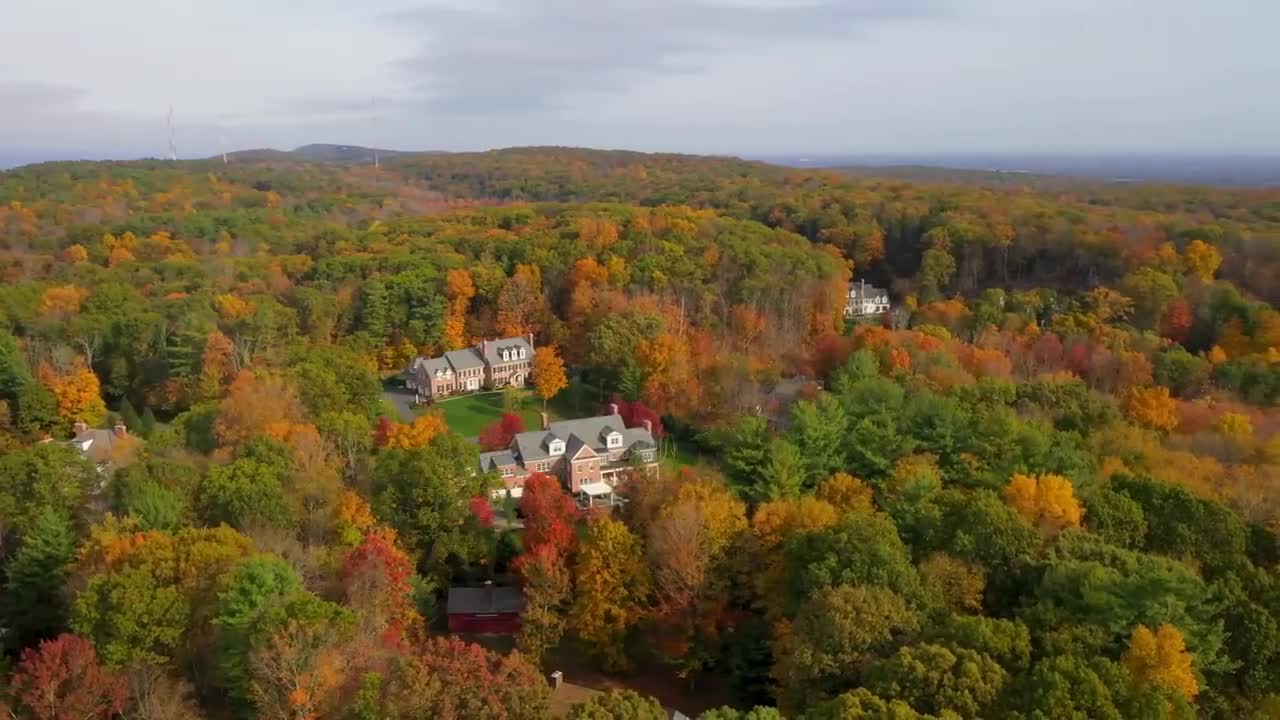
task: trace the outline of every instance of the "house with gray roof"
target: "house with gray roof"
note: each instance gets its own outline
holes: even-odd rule
[[[510,386],[523,387],[529,381],[534,352],[533,336],[483,340],[473,347],[449,351],[438,357],[417,356],[411,360],[405,372],[405,381],[408,388],[415,391],[416,401],[421,402],[451,395],[487,389],[496,389]]]
[[[521,497],[525,481],[536,472],[554,475],[583,508],[617,503],[615,488],[635,469],[648,473],[657,473],[657,447],[650,424],[636,428],[627,428],[614,405],[608,415],[546,423],[542,429],[516,434],[506,449],[481,453],[479,461],[481,472],[497,472],[506,487],[496,492],[497,496]]]
[[[889,312],[891,306],[887,290],[868,285],[864,279],[850,284],[846,299],[844,314],[848,318],[859,317],[866,317],[882,315]]]

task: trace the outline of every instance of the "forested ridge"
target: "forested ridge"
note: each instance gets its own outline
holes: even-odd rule
[[[379,167],[273,161],[48,163],[0,175],[0,718],[547,718],[664,717],[653,699],[617,690],[565,709],[544,676],[572,656],[628,685],[666,683],[666,704],[707,710],[708,720],[900,718],[1270,718],[1280,716],[1280,312],[1280,190],[1079,183],[924,184],[718,158],[553,148],[519,148],[494,152],[395,156]],[[385,396],[411,358],[528,333],[572,371],[545,394],[597,412],[613,401],[629,425],[655,424],[664,456],[660,478],[634,478],[618,511],[582,513],[556,479],[539,475],[524,489],[522,528],[511,529],[498,475],[476,472],[479,448],[437,407],[403,418]],[[490,580],[522,587],[526,607],[515,647],[471,645],[443,630],[445,590]],[[894,310],[873,322],[845,322],[845,291],[854,277],[889,287]],[[511,411],[479,435],[485,447],[502,446],[524,421]],[[88,457],[68,440],[97,428],[109,451]]]

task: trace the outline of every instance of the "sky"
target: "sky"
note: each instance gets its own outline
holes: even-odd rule
[[[1272,0],[490,0],[12,0],[0,23],[0,158],[37,159],[166,156],[166,114],[173,108],[174,141],[180,157],[208,157],[223,148],[290,147],[319,142],[368,145],[405,150],[472,150],[521,145],[561,145],[743,155],[895,153],[1207,153],[1280,154],[1280,54],[1273,46],[1280,5]]]

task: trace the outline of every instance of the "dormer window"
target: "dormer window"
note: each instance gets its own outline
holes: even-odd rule
[[[526,355],[526,349],[522,347],[518,350],[519,356],[520,359],[525,359]]]
[[[444,373],[448,376],[452,376],[453,372],[452,368],[447,368]]]
[[[565,445],[564,441],[557,438],[558,439],[553,439],[549,442],[548,451],[550,455],[555,456],[562,455],[565,450]]]
[[[608,434],[606,438],[607,447],[612,449],[621,448],[623,439],[621,434],[615,431]]]
[[[503,361],[509,361],[510,357],[509,350],[503,348],[502,353],[502,357]]]

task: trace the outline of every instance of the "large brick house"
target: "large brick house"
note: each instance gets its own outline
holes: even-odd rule
[[[526,336],[482,341],[474,347],[449,351],[440,356],[431,358],[420,356],[413,358],[405,372],[406,387],[415,391],[417,403],[455,394],[513,386],[522,387],[528,383],[534,354],[533,337]]]
[[[616,501],[614,489],[633,466],[648,472],[657,472],[657,449],[651,426],[626,428],[614,405],[608,415],[545,424],[543,429],[516,434],[507,449],[481,453],[479,463],[482,472],[496,471],[501,477],[505,488],[496,492],[496,496],[521,497],[525,481],[536,471],[556,476],[583,508],[600,504],[613,505]]]

